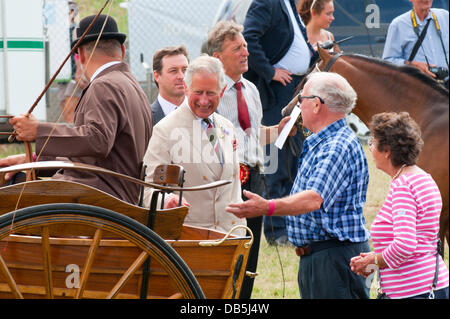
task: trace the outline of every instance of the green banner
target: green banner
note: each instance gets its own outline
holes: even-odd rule
[[[44,48],[44,42],[41,40],[24,40],[20,39],[22,40],[8,40],[7,43],[7,49],[10,50],[18,51],[25,50],[23,51],[34,50],[43,50]],[[4,48],[4,39],[0,40],[0,49]]]

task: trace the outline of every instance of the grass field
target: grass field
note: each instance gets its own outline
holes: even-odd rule
[[[254,299],[277,299],[284,298],[291,299],[300,297],[297,282],[298,263],[299,259],[296,255],[293,248],[289,247],[276,247],[268,245],[263,235],[261,242],[257,272],[260,274],[256,277],[252,297]],[[377,169],[374,165],[371,155],[366,145],[364,147],[369,165],[369,174],[370,176],[367,197],[367,201],[364,210],[367,226],[369,228],[384,200],[387,193],[390,181],[390,177]],[[19,144],[0,144],[0,158],[17,153],[23,152],[23,146]],[[445,261],[448,268],[449,262],[448,245],[446,245]],[[375,297],[375,289],[371,289],[371,297]]]

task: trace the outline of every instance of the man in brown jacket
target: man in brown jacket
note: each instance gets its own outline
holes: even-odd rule
[[[139,178],[143,157],[152,133],[152,117],[147,97],[123,60],[125,53],[124,43],[126,35],[118,32],[116,23],[113,18],[109,17],[97,47],[95,41],[107,16],[101,15],[82,43],[78,50],[80,61],[86,76],[90,82],[75,110],[74,125],[47,123],[39,123],[33,115],[28,116],[22,115],[13,118],[9,121],[14,127],[19,141],[36,141],[36,153],[41,155],[38,160],[50,160],[58,158],[67,158],[71,161],[93,165],[134,177]],[[66,170],[57,172],[52,178],[79,182],[102,190],[128,202],[137,204],[139,195],[139,185],[111,176],[83,171]],[[0,160],[0,167],[23,163],[26,157],[21,154]],[[76,32],[79,39],[95,16],[89,16],[82,20]],[[94,54],[88,63],[93,50]]]

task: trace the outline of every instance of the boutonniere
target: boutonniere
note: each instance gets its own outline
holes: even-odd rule
[[[226,136],[224,135],[229,135],[230,133],[229,131],[222,126],[221,126],[219,130],[219,138],[223,138],[222,139]]]

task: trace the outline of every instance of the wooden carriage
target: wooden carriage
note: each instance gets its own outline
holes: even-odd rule
[[[213,298],[238,298],[240,291],[252,239],[251,231],[249,237],[237,237],[232,234],[233,230],[228,234],[182,224],[189,208],[181,207],[173,209],[156,209],[157,193],[172,191],[195,191],[211,187],[219,187],[230,182],[221,181],[205,186],[187,188],[179,187],[182,179],[178,173],[171,177],[172,166],[163,166],[158,174],[159,183],[150,184],[124,176],[120,177],[159,189],[155,194],[150,209],[132,205],[91,187],[74,182],[50,180],[38,180],[0,187],[0,298]],[[79,165],[67,162],[39,162],[0,169],[0,177],[7,172],[11,172],[44,168],[85,169],[116,175],[120,174],[86,165]]]

